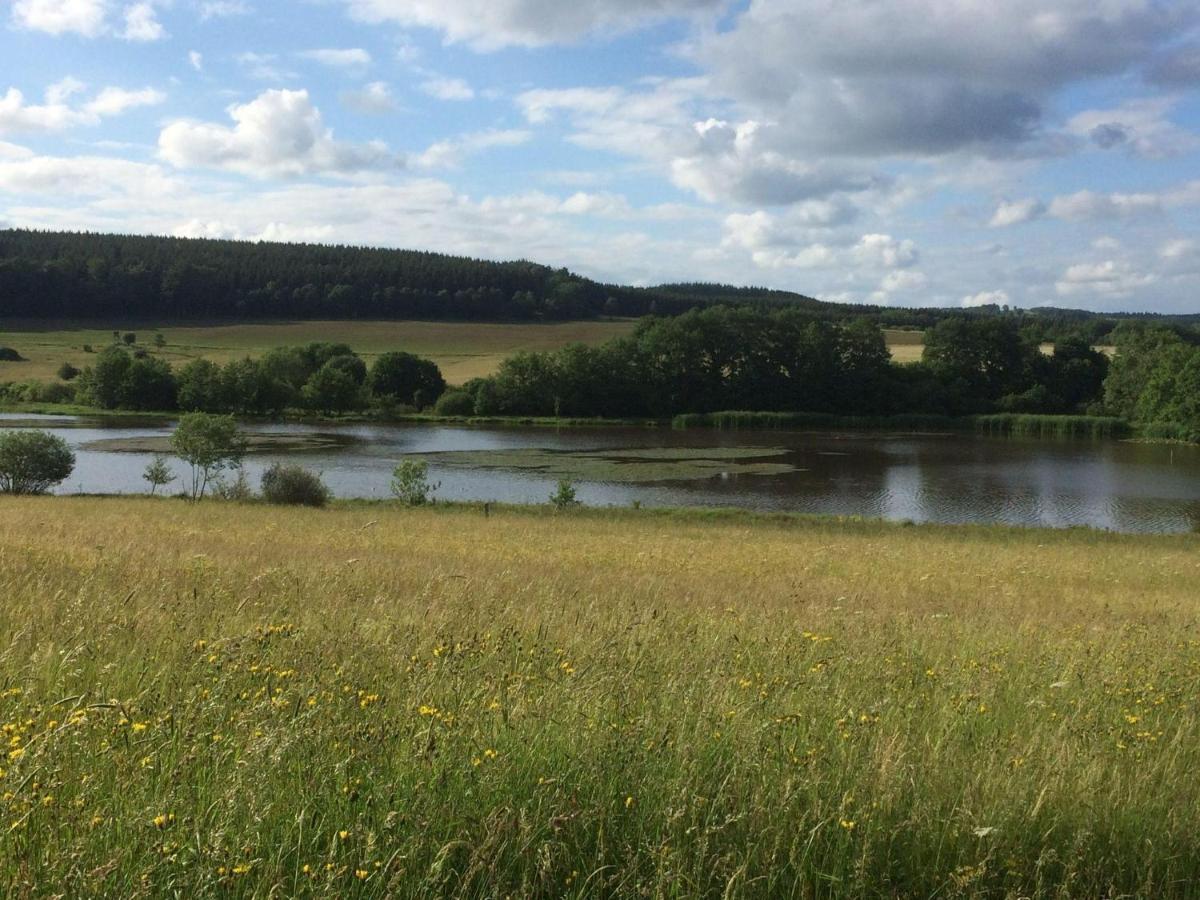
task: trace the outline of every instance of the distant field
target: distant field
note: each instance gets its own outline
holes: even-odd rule
[[[0,362],[0,381],[51,380],[64,361],[83,369],[90,357],[82,349],[86,343],[99,350],[112,341],[112,331],[135,332],[140,346],[178,366],[200,357],[222,362],[246,356],[257,357],[275,347],[319,340],[347,343],[369,361],[382,352],[404,350],[435,360],[450,384],[460,384],[472,378],[492,374],[504,358],[518,351],[550,350],[575,342],[598,344],[630,333],[637,324],[634,320],[515,324],[408,321],[322,321],[178,326],[141,323],[119,323],[103,328],[77,323],[39,323],[0,320],[0,346],[11,346],[28,360],[20,363]],[[892,330],[884,332],[894,358],[902,363],[920,359],[923,347],[921,332]],[[168,343],[161,351],[154,347],[153,337],[160,332]]]
[[[132,897],[897,898],[1195,897],[1200,878],[1199,539],[1029,529],[914,527],[725,514],[523,510],[352,504],[321,511],[147,498],[0,498],[0,897]]]
[[[0,346],[11,346],[29,360],[24,363],[0,363],[0,381],[51,380],[62,363],[68,361],[82,369],[90,360],[82,348],[86,343],[99,350],[111,342],[113,330],[137,333],[139,345],[177,366],[199,357],[221,362],[246,356],[258,357],[276,346],[301,344],[317,340],[347,343],[369,361],[385,351],[404,350],[435,360],[451,385],[493,373],[503,358],[521,350],[550,350],[575,342],[597,344],[632,332],[634,320],[515,324],[408,321],[319,321],[186,326],[125,323],[102,328],[74,323],[42,324],[0,321]],[[155,349],[152,338],[160,332],[168,342],[161,352]]]

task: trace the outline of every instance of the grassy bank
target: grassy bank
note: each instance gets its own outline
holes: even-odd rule
[[[996,414],[959,417],[917,414],[871,417],[810,413],[726,411],[706,414],[687,414],[676,416],[672,421],[673,426],[679,428],[708,427],[722,429],[785,429],[923,431],[973,431],[992,435],[1030,437],[1126,437],[1133,433],[1132,427],[1122,419],[1109,417],[1073,415]]]
[[[0,788],[0,892],[8,896],[705,896],[720,897],[1189,896],[1200,881],[1200,733],[1197,722],[1199,541],[1194,537],[1122,537],[1097,533],[925,527],[698,513],[492,511],[347,503],[325,511],[119,498],[0,499],[0,723],[5,741]]]

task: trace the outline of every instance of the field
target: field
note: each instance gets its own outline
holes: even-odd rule
[[[1200,881],[1200,632],[1200,538],[911,526],[694,512],[495,510],[344,505],[319,512],[171,499],[0,498],[0,895],[31,896],[899,897],[1194,896]]]
[[[382,352],[404,350],[435,360],[451,385],[493,373],[504,358],[519,350],[552,350],[573,342],[596,344],[630,333],[637,324],[633,320],[551,323],[472,323],[409,321],[349,321],[175,326],[150,323],[114,323],[101,328],[73,323],[35,323],[0,319],[0,345],[15,348],[27,362],[0,362],[0,381],[53,380],[63,361],[83,369],[90,357],[82,349],[85,344],[100,350],[113,340],[113,330],[136,333],[140,346],[178,366],[201,356],[219,362],[246,356],[257,357],[275,347],[318,340],[345,342],[369,361]],[[885,333],[894,358],[903,363],[921,359],[921,332],[890,330]],[[167,344],[160,350],[153,345],[154,334],[162,333]]]
[[[449,384],[460,384],[472,378],[492,374],[503,358],[521,350],[551,350],[573,342],[596,344],[631,332],[635,324],[633,320],[511,324],[410,321],[321,321],[183,326],[126,323],[104,328],[80,327],[76,324],[40,325],[0,320],[0,345],[11,346],[29,361],[24,363],[0,362],[0,381],[51,380],[64,360],[81,368],[88,364],[89,355],[81,350],[86,343],[98,350],[112,342],[114,330],[135,332],[140,346],[178,366],[200,357],[222,362],[247,356],[257,357],[276,347],[318,341],[346,342],[369,362],[381,353],[401,349],[436,361]],[[154,348],[153,337],[160,332],[167,342],[161,351]]]

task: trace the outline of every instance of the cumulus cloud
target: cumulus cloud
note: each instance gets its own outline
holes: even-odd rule
[[[124,27],[120,35],[126,40],[137,42],[151,42],[159,40],[166,36],[166,31],[157,19],[155,7],[151,2],[138,2],[125,8],[123,15],[124,19]]]
[[[1035,199],[1023,199],[1014,201],[1004,201],[999,204],[988,224],[992,227],[1005,227],[1030,221],[1041,217],[1046,211],[1045,204]]]
[[[1056,218],[1071,221],[1088,221],[1106,219],[1126,218],[1151,213],[1161,212],[1163,205],[1161,196],[1153,193],[1100,193],[1084,190],[1075,193],[1054,198],[1048,207],[1048,214]]]
[[[437,99],[448,101],[464,101],[473,99],[475,95],[474,89],[463,79],[436,76],[423,81],[419,86],[421,91]]]
[[[16,0],[12,7],[12,19],[19,27],[55,35],[72,33],[87,37],[95,37],[104,31],[109,8],[109,0]]]
[[[436,169],[455,168],[461,165],[467,157],[497,147],[512,147],[527,143],[533,135],[526,130],[512,129],[510,130],[492,130],[473,133],[434,143],[422,153],[414,157],[411,162],[415,169]]]
[[[229,111],[233,126],[205,122],[179,121],[166,126],[159,135],[158,150],[161,158],[180,168],[195,167],[219,168],[263,178],[319,174],[343,174],[370,169],[397,167],[401,161],[381,143],[353,144],[336,141],[305,90],[268,90],[249,103],[232,106]]]
[[[963,297],[960,305],[965,308],[970,308],[994,305],[999,306],[1005,306],[1010,304],[1009,294],[1003,290],[995,290],[991,291],[983,291]]]
[[[872,233],[862,236],[855,248],[855,254],[861,262],[889,268],[906,268],[916,264],[919,254],[913,241],[908,239],[898,240],[887,234]]]
[[[89,101],[76,105],[70,103],[71,98],[83,91],[85,87],[82,82],[68,77],[50,86],[45,93],[45,102],[41,104],[28,104],[21,91],[11,87],[0,98],[0,134],[56,132],[79,126],[95,126],[104,118],[118,115],[134,107],[159,104],[165,100],[165,94],[153,88],[145,88],[133,91],[115,87],[105,87]]]
[[[1126,298],[1139,290],[1155,283],[1156,275],[1137,272],[1128,261],[1111,259],[1100,262],[1072,264],[1055,283],[1055,289],[1060,296],[1070,297],[1091,295],[1106,298]]]
[[[1145,62],[1199,16],[1194,4],[1180,0],[1150,3],[1145,0],[1060,0],[1048,6],[1043,0],[961,0],[900,0],[888,3],[835,3],[828,0],[755,0],[730,26],[693,42],[691,56],[710,71],[717,87],[772,121],[787,123],[788,146],[830,153],[934,155],[965,149],[999,152],[1037,136],[1048,96],[1070,82],[1121,73]]]
[[[191,50],[188,54],[188,62],[195,71],[199,72],[203,72],[203,56],[199,51]]]
[[[369,22],[393,22],[399,25],[427,27],[441,31],[450,42],[466,42],[479,49],[489,50],[507,46],[532,47],[561,42],[572,42],[594,32],[620,32],[667,18],[715,12],[725,6],[729,0],[542,0],[344,0],[354,17]]]

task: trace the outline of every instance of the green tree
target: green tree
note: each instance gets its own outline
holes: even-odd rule
[[[183,415],[170,439],[173,453],[190,466],[190,480],[189,495],[194,500],[201,499],[213,478],[226,469],[239,469],[247,449],[247,441],[240,433],[234,417],[198,412]]]
[[[41,494],[65,480],[74,470],[75,456],[63,439],[43,431],[13,431],[0,434],[0,493],[17,494]]]
[[[197,359],[182,367],[177,376],[177,399],[179,408],[186,411],[218,412],[227,408],[223,387],[220,367],[208,359]]]
[[[82,393],[94,405],[104,409],[117,409],[124,398],[126,378],[133,361],[128,353],[116,345],[108,346],[98,354],[93,366],[86,368],[81,378]]]
[[[368,380],[368,387],[373,397],[393,403],[400,403],[420,408],[435,403],[446,390],[446,383],[437,365],[431,361],[406,352],[390,352],[381,355],[372,366]]]
[[[151,485],[151,495],[155,494],[158,488],[169,484],[175,480],[175,476],[165,458],[161,455],[156,455],[152,461],[147,466],[143,474],[143,479]]]
[[[302,393],[306,406],[330,414],[352,410],[362,406],[362,389],[353,376],[337,363],[336,359],[331,359],[318,370],[306,383]]]

